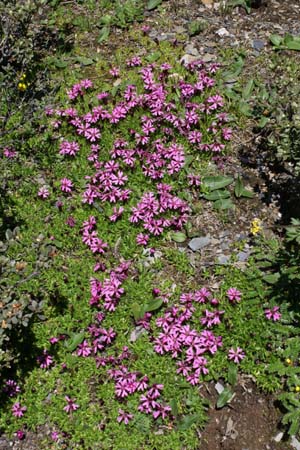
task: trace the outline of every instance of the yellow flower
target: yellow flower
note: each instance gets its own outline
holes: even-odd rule
[[[26,78],[26,74],[22,74],[20,78],[20,80],[24,80]]]
[[[296,386],[295,389],[296,392],[300,392],[300,386]]]
[[[27,87],[27,85],[25,83],[21,82],[19,82],[18,85],[18,89],[21,91],[25,91]]]
[[[292,364],[292,360],[289,358],[288,358],[285,360],[288,365],[291,365]]]
[[[261,228],[261,223],[260,219],[256,218],[255,217],[251,223],[251,225],[250,230],[251,234],[256,235],[260,230],[261,232],[262,226]]]

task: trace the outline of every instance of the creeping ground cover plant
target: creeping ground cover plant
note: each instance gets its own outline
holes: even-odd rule
[[[169,63],[156,58],[154,63],[133,55],[124,65],[112,66],[102,80],[85,78],[69,87],[62,106],[47,106],[46,113],[55,154],[51,170],[33,180],[27,188],[35,200],[30,207],[15,200],[20,209],[20,218],[26,223],[36,213],[35,225],[40,231],[39,240],[51,244],[51,264],[41,270],[41,279],[48,293],[44,322],[36,322],[33,328],[38,344],[34,368],[29,375],[16,370],[13,376],[4,380],[3,393],[7,407],[0,424],[7,423],[9,432],[23,440],[28,431],[47,424],[48,433],[43,442],[46,448],[65,448],[92,449],[179,448],[200,448],[196,437],[204,423],[207,404],[202,388],[209,380],[222,378],[232,385],[232,372],[237,376],[238,369],[257,377],[261,385],[274,390],[280,386],[280,377],[268,378],[267,362],[275,357],[275,348],[261,348],[288,313],[265,299],[263,284],[253,266],[250,273],[224,269],[217,290],[189,278],[180,286],[167,278],[158,285],[160,261],[170,250],[170,237],[186,228],[195,211],[193,203],[199,200],[202,176],[213,159],[224,153],[233,133],[223,99],[217,87],[219,64],[194,60],[190,64]],[[25,239],[33,239],[33,233],[24,230]],[[226,401],[219,401],[220,408],[231,401]]]

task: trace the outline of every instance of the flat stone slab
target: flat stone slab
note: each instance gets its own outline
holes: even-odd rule
[[[210,244],[211,240],[210,237],[206,236],[202,237],[198,237],[194,238],[188,243],[188,247],[194,252],[199,250]]]

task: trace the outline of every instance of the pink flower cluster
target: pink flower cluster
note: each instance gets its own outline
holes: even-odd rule
[[[82,236],[82,242],[88,246],[93,253],[97,253],[101,254],[105,253],[106,250],[108,246],[107,243],[103,242],[103,240],[98,237],[98,234],[96,230],[95,231],[96,225],[96,219],[94,216],[90,216],[88,220],[83,223]]]
[[[175,174],[183,169],[185,162],[185,146],[192,147],[197,151],[221,152],[225,142],[230,139],[231,129],[223,126],[228,120],[228,116],[219,110],[225,105],[223,99],[219,94],[205,96],[205,91],[210,89],[215,83],[211,75],[215,73],[219,66],[215,63],[206,66],[202,61],[195,61],[186,66],[192,81],[188,82],[172,75],[172,67],[166,63],[158,66],[154,63],[139,69],[144,91],[140,93],[134,84],[127,85],[118,97],[110,98],[107,92],[98,93],[97,98],[102,104],[92,107],[90,111],[82,114],[73,106],[60,110],[47,109],[47,114],[65,118],[70,126],[75,128],[77,134],[87,139],[91,149],[88,160],[92,162],[95,170],[93,175],[86,177],[88,181],[83,196],[83,202],[91,205],[97,200],[110,203],[127,202],[132,191],[125,186],[128,180],[127,171],[138,165],[145,176],[155,181]],[[157,236],[163,232],[164,228],[173,227],[180,229],[186,222],[189,209],[185,202],[174,195],[170,195],[171,186],[162,183],[157,185],[157,193],[145,192],[130,218],[132,222],[141,222],[149,233]],[[136,113],[137,108],[144,110],[136,130],[130,130],[131,138],[127,140],[120,138],[116,139],[110,151],[110,160],[99,161],[99,146],[98,142],[101,137],[101,128],[107,122],[114,125]],[[93,87],[91,80],[84,80],[72,87],[68,94],[71,101],[84,94],[87,89]],[[64,155],[75,156],[79,151],[79,144],[75,141],[61,140],[59,154]],[[124,206],[115,206],[109,218],[113,223],[119,219],[124,211]],[[128,67],[137,67],[143,63],[138,56],[133,56],[127,63]],[[199,175],[189,173],[189,185],[199,186],[200,182]],[[154,211],[146,211],[148,200],[154,196],[153,200],[157,207]],[[140,245],[147,245],[148,235],[140,235],[136,242]],[[119,76],[119,68],[113,67],[109,74],[114,77]],[[73,187],[62,182],[62,189],[68,193]],[[203,123],[210,123],[207,129],[203,130]],[[176,136],[180,136],[180,143],[177,142]]]
[[[135,223],[142,222],[145,230],[156,236],[160,235],[163,232],[164,228],[170,227],[174,227],[179,230],[188,220],[188,213],[190,210],[187,203],[178,197],[171,194],[172,187],[169,185],[161,183],[157,185],[157,192],[156,196],[153,192],[148,192],[143,195],[140,202],[131,210],[132,214],[129,219],[131,223]],[[176,211],[177,215],[174,214],[168,218],[163,216]]]
[[[73,100],[77,98],[79,96],[83,96],[85,92],[86,89],[91,88],[93,87],[93,83],[90,80],[86,79],[84,80],[83,80],[79,83],[76,84],[67,92],[69,99]]]
[[[124,261],[116,268],[110,272],[109,278],[106,278],[102,283],[99,279],[91,278],[90,283],[91,295],[90,304],[93,305],[98,306],[101,301],[103,302],[103,308],[111,312],[115,310],[121,296],[124,292],[124,288],[122,286],[123,281],[127,278],[128,274],[128,270],[130,266],[131,262],[129,261]]]
[[[201,374],[207,375],[208,371],[207,367],[208,361],[203,355],[206,353],[213,354],[217,352],[218,348],[222,346],[222,336],[215,336],[213,332],[204,329],[201,333],[191,328],[189,324],[186,324],[187,320],[191,318],[195,309],[191,302],[196,300],[194,294],[188,294],[190,299],[186,302],[186,294],[184,300],[184,307],[179,308],[174,306],[167,310],[164,315],[156,320],[156,325],[164,330],[158,334],[154,341],[154,350],[161,355],[168,353],[174,358],[184,356],[185,358],[177,363],[178,368],[177,372],[185,376],[188,382],[193,385],[199,384]]]

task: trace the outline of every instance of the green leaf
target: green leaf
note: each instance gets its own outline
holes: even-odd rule
[[[178,407],[178,406],[177,402],[175,398],[174,398],[172,399],[171,399],[169,403],[171,408],[172,415],[176,417],[174,418],[178,417],[179,412]]]
[[[234,208],[234,205],[231,199],[229,198],[225,199],[220,199],[216,201],[215,201],[213,205],[215,209],[222,210],[224,210]]]
[[[70,339],[66,341],[65,341],[64,345],[68,351],[73,352],[82,341],[84,340],[85,332],[80,332],[82,333],[72,333]]]
[[[154,52],[148,55],[145,59],[149,62],[151,63],[156,61],[160,58],[161,54],[158,50],[157,52]]]
[[[242,97],[246,100],[248,100],[250,97],[254,87],[254,80],[252,79],[250,79],[246,85],[242,92]]]
[[[85,66],[86,66],[90,65],[94,63],[94,60],[90,58],[77,56],[76,59],[79,63]]]
[[[157,298],[144,305],[144,308],[145,312],[149,312],[154,311],[158,309],[162,306],[163,302],[163,299],[159,298]]]
[[[244,64],[245,57],[241,56],[241,54],[233,64],[232,63],[231,70],[228,71],[223,73],[223,80],[225,81],[229,81],[238,77],[242,71]]]
[[[286,45],[288,49],[293,50],[300,51],[300,40],[298,41],[299,40],[295,40],[293,41],[289,41]]]
[[[145,313],[145,309],[144,309],[143,305],[137,304],[138,303],[133,303],[131,308],[132,310],[133,316],[135,320],[136,321],[137,321],[143,317]]]
[[[178,243],[182,243],[186,241],[187,237],[185,233],[183,232],[176,232],[171,234],[171,239],[176,242]]]
[[[198,414],[191,414],[193,415],[188,415],[183,417],[179,423],[177,427],[179,431],[183,431],[187,430],[195,423],[199,420],[199,418]]]
[[[217,402],[217,406],[216,404],[217,409],[221,409],[223,407],[233,399],[234,393],[229,389],[231,388],[226,387],[219,396]]]
[[[241,197],[241,195],[243,188],[244,188],[241,180],[240,175],[238,175],[238,177],[236,181],[234,191],[235,195],[237,198]]]
[[[68,61],[60,59],[55,59],[51,61],[53,62],[52,63],[56,66],[54,67],[61,68],[66,68],[68,65]]]
[[[230,192],[227,190],[215,190],[215,191],[208,193],[203,196],[206,200],[213,201],[221,199],[225,199],[230,197]]]
[[[108,26],[104,26],[100,31],[97,43],[101,43],[107,40],[109,36],[110,32],[110,27]]]
[[[264,128],[267,123],[268,123],[270,119],[268,117],[262,116],[259,121],[258,123],[258,127],[260,128]]]
[[[280,47],[283,41],[283,39],[280,35],[276,34],[272,34],[269,38],[271,43],[275,46],[278,47]]]
[[[208,176],[203,178],[203,184],[212,191],[215,190],[221,189],[231,184],[234,180],[232,177],[220,176]]]
[[[255,194],[253,194],[255,193],[251,191],[244,188],[243,188],[241,192],[241,197],[249,198],[253,198]]]
[[[233,387],[236,384],[237,380],[237,378],[238,370],[236,365],[231,365],[229,366],[228,375],[228,381]]]
[[[242,100],[242,101],[239,102],[238,106],[239,112],[245,116],[249,117],[252,116],[252,111],[248,103],[247,102]]]
[[[147,6],[147,10],[149,11],[153,10],[162,3],[162,0],[149,0]]]
[[[277,273],[269,274],[265,275],[263,278],[264,281],[270,284],[274,284],[278,281],[280,277],[280,273],[276,272]]]

